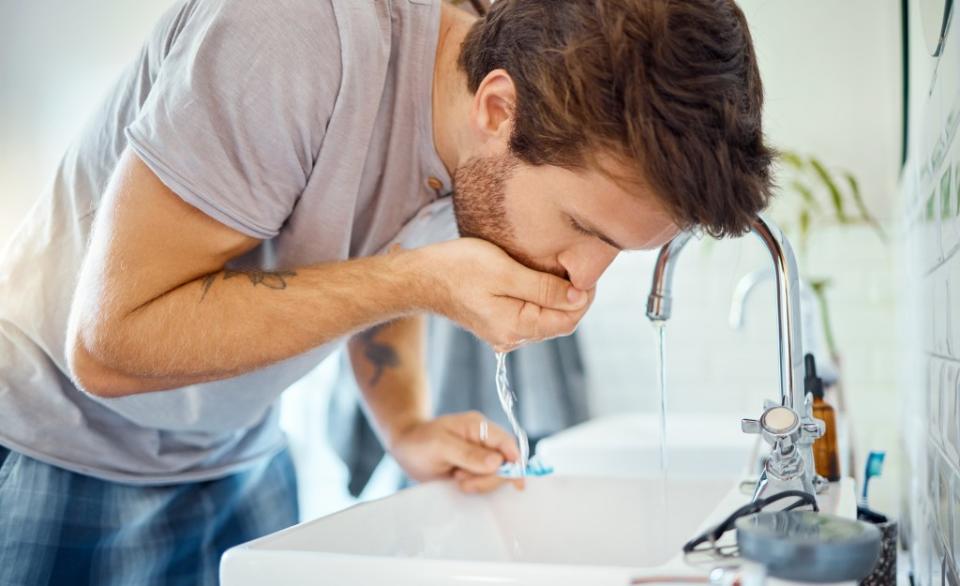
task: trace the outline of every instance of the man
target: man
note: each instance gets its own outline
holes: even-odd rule
[[[187,0],[170,9],[65,158],[50,192],[39,202],[4,254],[0,293],[0,583],[215,583],[219,557],[227,547],[296,522],[294,475],[275,416],[278,395],[345,339],[362,392],[385,446],[414,479],[454,478],[466,492],[494,489],[498,465],[518,457],[511,438],[499,427],[480,437],[481,416],[465,413],[431,420],[424,387],[421,314],[429,311],[449,317],[500,351],[571,332],[585,312],[600,274],[621,250],[658,248],[681,229],[699,228],[717,236],[743,233],[769,197],[771,152],[762,144],[760,80],[744,16],[731,0],[502,0],[479,22],[437,0]],[[397,245],[451,201],[461,239],[409,249]]]

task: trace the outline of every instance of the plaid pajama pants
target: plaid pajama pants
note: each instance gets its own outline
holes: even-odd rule
[[[0,586],[64,585],[69,586],[91,584],[100,586],[152,584],[217,585],[219,564],[223,552],[233,546],[292,525],[298,518],[295,470],[287,449],[249,470],[216,480],[163,486],[135,486],[111,482],[67,471],[38,461],[0,446]]]

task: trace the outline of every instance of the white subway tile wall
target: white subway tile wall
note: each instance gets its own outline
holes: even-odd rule
[[[933,68],[931,75],[911,76],[912,94],[919,102],[911,117],[912,132],[909,160],[903,176],[901,190],[906,255],[902,258],[904,282],[917,288],[917,295],[906,303],[902,333],[905,443],[909,469],[906,473],[903,522],[918,586],[959,584],[960,544],[960,141],[957,137],[960,120],[960,33],[949,31],[944,51],[938,60],[923,54],[923,44],[911,43],[911,52],[920,52]]]

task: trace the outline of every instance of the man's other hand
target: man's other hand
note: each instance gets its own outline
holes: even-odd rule
[[[418,482],[452,477],[464,492],[475,493],[489,492],[507,482],[512,482],[520,490],[524,485],[522,479],[510,480],[497,476],[498,469],[505,462],[515,462],[520,458],[515,438],[502,428],[491,422],[485,422],[484,416],[476,411],[442,416],[428,421],[418,423],[398,432],[390,442],[390,452],[407,474]],[[486,426],[486,437],[481,438],[481,429]]]

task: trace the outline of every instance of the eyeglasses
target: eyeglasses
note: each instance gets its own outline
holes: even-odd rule
[[[735,522],[739,519],[759,512],[777,502],[790,498],[796,498],[797,500],[781,510],[794,510],[804,506],[811,506],[813,511],[819,512],[819,508],[813,495],[799,490],[788,490],[749,503],[737,509],[718,525],[689,541],[683,547],[684,554],[712,552],[722,557],[731,557],[737,554],[736,546],[721,546],[717,543],[724,534],[734,528]],[[701,547],[706,543],[708,547]]]

